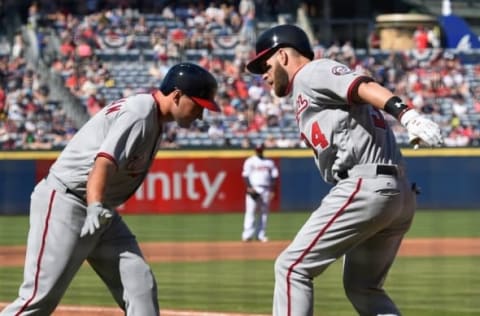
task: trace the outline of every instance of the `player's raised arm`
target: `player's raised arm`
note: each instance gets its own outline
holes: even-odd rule
[[[363,82],[358,85],[356,93],[353,94],[353,100],[358,103],[367,103],[372,105],[377,108],[381,109],[395,117],[407,129],[410,143],[415,144],[417,149],[419,142],[423,142],[428,146],[433,146],[437,147],[443,145],[443,138],[438,124],[423,116],[414,109],[407,106],[400,97],[396,96],[386,88],[375,82]]]

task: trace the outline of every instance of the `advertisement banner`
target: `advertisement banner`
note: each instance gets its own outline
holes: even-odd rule
[[[176,151],[160,151],[147,177],[132,198],[119,208],[120,212],[137,214],[146,213],[198,213],[221,212],[243,212],[245,203],[245,186],[241,174],[244,159],[251,154],[251,150],[187,151]],[[480,204],[480,196],[478,190],[480,148],[442,148],[440,149],[401,149],[405,156],[410,181],[417,183],[422,191],[417,197],[418,209],[477,209]],[[270,211],[314,211],[332,187],[322,181],[309,150],[273,150],[268,152],[268,157],[273,158],[280,170],[280,180]],[[28,214],[31,194],[34,187],[47,173],[49,168],[57,156],[57,152],[0,152],[0,214]]]
[[[243,212],[245,200],[245,185],[241,175],[244,158],[167,158],[165,159],[156,159],[145,180],[132,197],[118,210],[122,213],[196,213],[219,212]],[[277,191],[271,205],[271,211],[279,211],[279,195]]]

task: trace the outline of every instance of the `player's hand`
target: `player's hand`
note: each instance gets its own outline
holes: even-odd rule
[[[251,196],[250,197],[254,200],[256,200],[260,198],[260,194],[254,189],[250,187],[248,187],[247,190],[247,194]]]
[[[270,202],[271,201],[273,200],[275,196],[275,192],[274,191],[270,191],[269,194],[268,198]]]
[[[88,234],[93,235],[97,229],[107,224],[113,216],[113,212],[108,209],[103,207],[103,205],[99,202],[95,202],[90,204],[89,204],[86,211],[87,215],[85,219],[85,222],[81,230],[80,237],[83,237]]]
[[[428,146],[433,147],[439,147],[444,143],[439,126],[434,122],[421,115],[414,110],[409,110],[405,112],[401,118],[401,124],[406,127],[410,143],[415,145],[414,149],[418,148],[419,144],[423,143]]]

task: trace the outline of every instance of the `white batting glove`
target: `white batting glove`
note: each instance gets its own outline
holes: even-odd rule
[[[421,115],[416,111],[412,109],[405,112],[402,116],[400,121],[402,125],[406,128],[408,132],[409,142],[414,145],[416,150],[421,142],[428,146],[433,147],[439,147],[444,143],[439,126],[434,122],[427,118]]]
[[[80,237],[83,237],[88,234],[93,235],[96,230],[103,226],[107,224],[113,216],[112,211],[103,207],[102,203],[98,202],[93,203],[89,204],[86,211],[87,215],[85,219],[85,222],[81,230]]]

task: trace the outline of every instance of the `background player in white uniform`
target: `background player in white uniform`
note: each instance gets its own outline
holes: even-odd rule
[[[345,66],[332,60],[322,59],[312,61],[313,53],[308,39],[304,31],[294,25],[280,25],[267,30],[258,37],[256,45],[256,56],[246,65],[250,72],[260,74],[279,97],[292,95],[301,136],[314,153],[314,159],[324,180],[335,185],[299,231],[289,246],[280,254],[275,263],[275,281],[273,315],[290,316],[313,315],[313,278],[319,275],[334,261],[344,256],[343,282],[347,297],[360,315],[401,315],[399,310],[383,289],[384,282],[404,235],[411,225],[415,207],[415,189],[407,180],[403,158],[390,128],[386,123],[380,109],[396,117],[406,127],[412,142],[420,140],[430,146],[440,146],[443,141],[438,125],[406,106],[401,100],[369,77],[354,72]]]
[[[255,155],[250,156],[244,161],[242,175],[246,185],[245,209],[244,222],[242,236],[242,241],[249,241],[256,239],[263,242],[267,242],[266,230],[270,203],[275,191],[275,186],[278,180],[279,174],[278,170],[273,160],[264,157],[264,143],[256,144],[255,151]]]
[[[163,123],[175,120],[181,127],[188,127],[194,120],[202,118],[204,108],[219,112],[218,106],[213,102],[217,87],[215,78],[201,67],[188,63],[176,65],[169,70],[159,89],[151,94],[140,94],[116,101],[104,108],[87,122],[72,139],[52,166],[46,179],[37,184],[31,196],[30,223],[24,271],[24,280],[19,291],[19,297],[1,312],[1,316],[26,315],[51,315],[74,276],[84,261],[88,262],[108,287],[119,306],[130,316],[153,316],[159,314],[156,281],[143,256],[135,237],[114,208],[127,200],[143,181],[156,154],[161,139]]]

